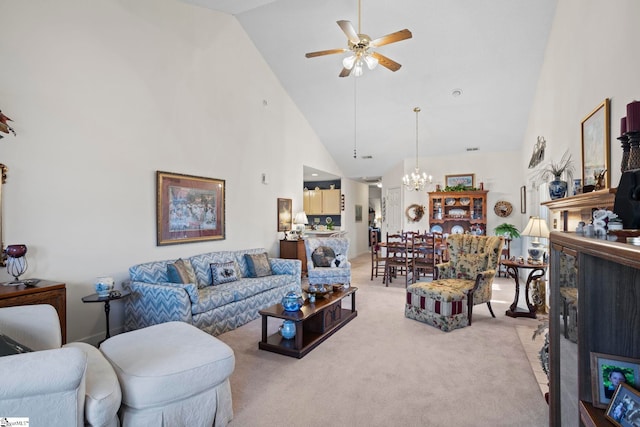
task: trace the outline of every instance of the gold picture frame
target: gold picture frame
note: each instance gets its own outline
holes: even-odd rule
[[[161,171],[156,171],[157,204],[156,208],[157,226],[157,246],[225,239],[225,181],[220,179],[202,177]]]
[[[582,186],[596,185],[597,180],[595,176],[604,170],[604,188],[609,188],[611,176],[610,169],[610,100],[607,98],[601,103],[583,119],[581,123],[582,175]]]

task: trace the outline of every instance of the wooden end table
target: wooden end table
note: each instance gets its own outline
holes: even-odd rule
[[[505,313],[508,316],[516,318],[517,317],[521,317],[536,318],[536,313],[537,309],[536,305],[530,302],[530,286],[531,282],[545,276],[544,275],[548,264],[531,264],[527,262],[521,263],[509,260],[504,260],[500,263],[506,267],[507,274],[515,280],[515,296],[514,301]],[[519,269],[529,269],[531,270],[527,278],[525,289],[525,298],[528,310],[526,311],[517,307],[520,289],[519,276]]]
[[[62,339],[62,343],[66,344],[66,287],[65,283],[55,281],[35,279],[28,279],[29,283],[36,282],[31,285],[8,283],[0,285],[0,307],[20,306],[25,305],[44,304],[48,304],[52,306],[56,309],[59,319]]]
[[[324,297],[316,299],[315,303],[311,303],[307,300],[297,312],[285,311],[281,304],[275,304],[258,312],[262,317],[262,339],[259,343],[260,349],[298,358],[303,357],[350,321],[357,316],[355,295],[357,290],[356,286],[330,293]],[[285,339],[278,333],[267,336],[268,317],[294,321],[296,326],[296,332],[294,339]],[[351,310],[342,308],[341,301],[348,296],[351,296]]]

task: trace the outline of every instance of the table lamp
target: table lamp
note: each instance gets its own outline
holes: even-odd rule
[[[528,249],[529,259],[528,261],[532,264],[543,264],[544,247],[538,239],[541,237],[548,238],[550,233],[545,220],[539,217],[530,217],[528,224],[522,232],[521,235],[533,237],[533,241],[531,241]]]
[[[300,236],[302,236],[304,232],[305,228],[305,227],[308,223],[308,219],[305,212],[301,211],[296,214],[293,221]]]

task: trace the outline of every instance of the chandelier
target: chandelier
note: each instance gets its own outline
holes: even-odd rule
[[[432,176],[427,174],[426,172],[421,173],[418,164],[418,113],[422,110],[418,107],[416,107],[412,110],[416,113],[416,165],[414,171],[410,174],[406,174],[403,178],[403,184],[408,190],[412,190],[419,191],[423,190],[426,184],[432,182]]]

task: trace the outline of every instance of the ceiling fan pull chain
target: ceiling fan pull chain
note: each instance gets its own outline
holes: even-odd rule
[[[357,79],[354,79],[354,147],[353,158],[356,159],[357,157]]]

